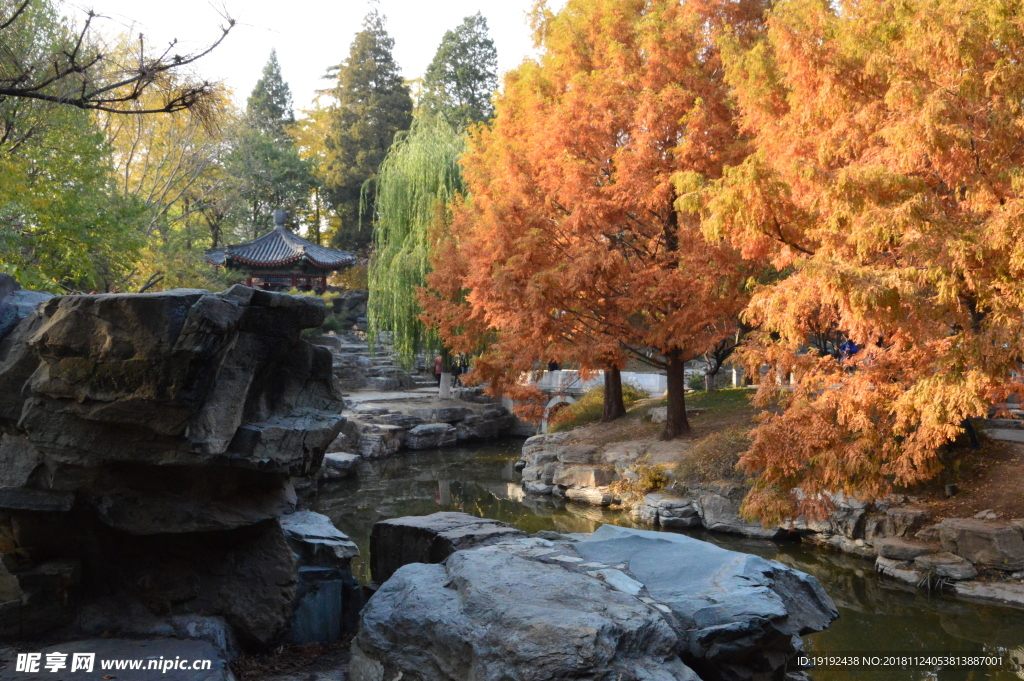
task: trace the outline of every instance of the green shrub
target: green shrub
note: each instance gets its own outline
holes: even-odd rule
[[[705,389],[705,380],[703,375],[695,374],[691,374],[687,380],[687,384],[690,389],[697,391]]]
[[[734,428],[713,433],[695,443],[686,456],[676,467],[676,476],[680,481],[697,482],[742,481],[744,476],[736,467],[740,455],[750,447],[749,433],[743,429]]]
[[[567,431],[579,426],[600,421],[603,413],[604,389],[603,385],[589,390],[574,403],[559,410],[554,416],[549,419],[549,432]],[[636,386],[625,382],[622,387],[624,405],[627,409],[638,401],[648,397],[647,393]]]

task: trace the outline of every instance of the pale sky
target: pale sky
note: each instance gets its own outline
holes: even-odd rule
[[[220,47],[195,65],[203,79],[222,80],[234,91],[236,102],[242,107],[255,84],[272,48],[276,48],[284,77],[291,87],[297,112],[310,106],[315,90],[329,87],[328,81],[320,79],[328,67],[343,62],[371,4],[366,0],[213,0],[178,0],[166,3],[148,0],[68,0],[67,9],[74,17],[89,7],[107,18],[96,24],[105,33],[124,31],[134,24],[133,33],[144,33],[155,49],[177,37],[181,51],[190,51],[215,39],[222,21],[217,8],[225,9],[239,23]],[[437,0],[430,2],[411,0],[379,0],[380,11],[387,17],[387,29],[395,41],[394,56],[406,79],[421,78],[446,30],[456,27],[464,17],[479,11],[485,16],[498,53],[499,73],[514,67],[533,52],[532,37],[526,18],[534,0]],[[564,3],[559,0],[548,4],[555,9]]]

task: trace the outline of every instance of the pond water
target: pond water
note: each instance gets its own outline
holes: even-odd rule
[[[726,548],[771,558],[816,576],[837,604],[841,616],[827,631],[804,637],[810,655],[880,655],[888,651],[906,655],[995,655],[1004,660],[1000,666],[837,666],[816,668],[811,672],[815,681],[979,681],[983,679],[1006,681],[1024,679],[1024,611],[969,603],[941,596],[929,595],[875,574],[870,561],[792,543],[780,543],[702,532],[686,533]],[[519,457],[522,439],[487,445],[422,452],[360,463],[357,477],[322,487],[314,508],[325,514],[358,544],[363,555],[352,564],[358,579],[368,581],[369,532],[376,520],[452,510],[502,520],[526,531],[591,532],[604,523],[637,527],[626,514],[524,495],[512,466]]]

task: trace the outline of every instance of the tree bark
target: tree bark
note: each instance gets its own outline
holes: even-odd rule
[[[705,392],[711,392],[715,390],[715,386],[717,375],[719,368],[718,367],[712,372],[706,373],[704,377],[705,388]]]
[[[608,366],[604,373],[604,394],[602,422],[608,422],[623,417],[626,412],[622,392],[621,373],[619,368],[614,366]]]
[[[439,389],[439,399],[446,400],[451,399],[452,373],[444,371],[440,374]]]
[[[685,361],[680,350],[672,350],[665,355],[668,361],[667,372],[667,389],[668,399],[666,424],[661,436],[661,440],[670,440],[690,432],[690,426],[687,419],[685,401],[686,378],[685,373]]]

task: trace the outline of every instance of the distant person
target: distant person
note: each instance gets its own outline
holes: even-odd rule
[[[443,370],[443,366],[442,357],[439,355],[435,357],[434,364],[434,370],[436,381],[439,388],[441,381],[441,377]]]
[[[840,347],[840,353],[843,360],[848,360],[858,353],[860,349],[856,343],[850,339],[847,339]]]

